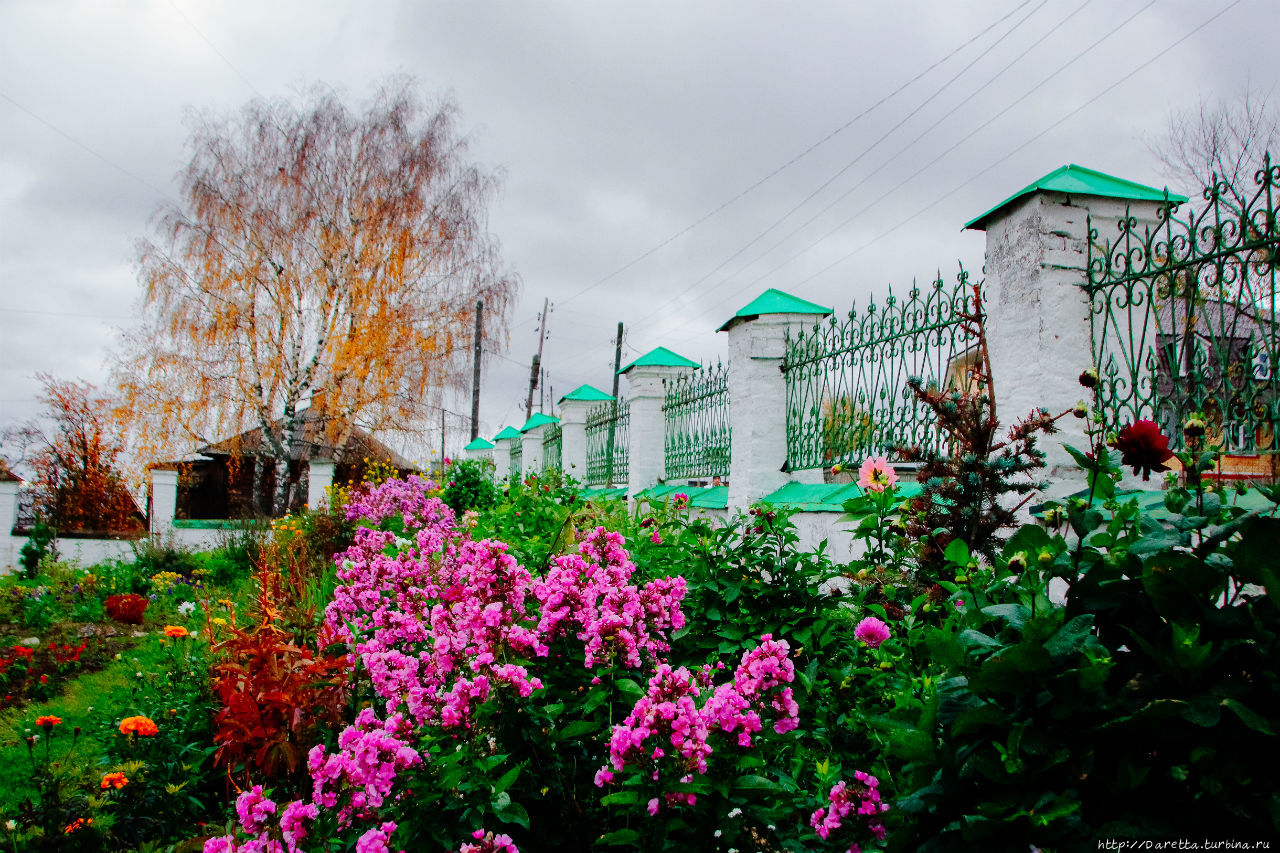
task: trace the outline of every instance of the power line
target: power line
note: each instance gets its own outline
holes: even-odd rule
[[[1159,51],[1091,98],[1002,156],[980,171],[871,240],[799,282],[803,284],[821,275],[882,239],[1006,161],[1115,89],[1122,83],[1149,66],[1239,4],[1242,0],[1234,0],[1226,6],[1212,15],[1183,36]]]
[[[777,228],[858,163],[972,68],[1037,13],[1048,1],[1042,0],[1039,4],[929,95],[905,116],[859,152],[856,156],[822,182],[799,202],[763,230],[758,233],[720,263],[654,311],[637,321],[642,323],[664,312],[667,307],[721,270],[733,260]],[[973,97],[997,78],[993,77],[968,97]],[[717,290],[733,279],[729,277],[711,289]],[[801,229],[812,222],[816,216],[805,222]],[[852,189],[837,198],[837,202],[846,196]],[[870,175],[854,187],[860,186]],[[817,215],[830,208],[830,204]]]
[[[1153,5],[1157,0],[1148,0],[1147,3],[1049,74],[1013,101],[985,120],[964,136],[928,162],[802,249],[747,283],[748,287],[758,284],[773,275],[833,236],[839,231],[960,148],[966,142],[991,125],[1052,80],[1118,32]],[[804,284],[863,250],[940,202],[945,195],[935,199],[932,203],[870,241],[860,246],[834,263],[797,283]],[[949,196],[1025,147],[1025,143],[951,191]],[[1037,139],[1061,122],[1064,118],[1032,139]],[[731,278],[719,283],[712,291],[733,280]],[[1109,87],[1095,99],[1113,88],[1126,77]],[[676,328],[686,325],[689,320],[677,324]]]
[[[1033,0],[1025,0],[972,37],[898,87],[815,142],[741,191],[691,223],[611,272],[570,296],[559,301],[562,305],[587,293],[619,275],[691,231],[789,168],[899,94],[981,38],[1029,4]]]

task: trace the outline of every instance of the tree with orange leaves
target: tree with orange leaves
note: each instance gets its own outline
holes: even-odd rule
[[[114,417],[114,404],[88,383],[59,380],[48,374],[37,374],[43,388],[41,399],[44,406],[43,417],[21,428],[17,439],[29,449],[28,463],[35,473],[36,509],[42,520],[64,533],[86,531],[119,533],[143,530],[142,519],[120,469],[124,447],[121,425]]]
[[[255,471],[274,464],[276,484],[288,483],[288,462],[303,437],[304,420],[322,417],[325,445],[341,449],[357,426],[370,433],[421,426],[446,389],[465,387],[474,306],[483,298],[486,341],[502,334],[519,279],[503,268],[495,239],[486,228],[486,206],[497,187],[497,177],[467,160],[467,140],[457,133],[457,106],[448,99],[429,107],[406,80],[383,86],[361,113],[350,109],[329,89],[315,89],[298,101],[253,101],[231,117],[199,116],[189,141],[192,158],[181,174],[183,206],[164,205],[159,213],[160,241],[140,244],[145,317],[118,363],[117,377],[139,441],[135,453],[144,460],[162,458],[257,427],[263,431]],[[274,512],[282,515],[289,502],[288,488],[276,488]]]

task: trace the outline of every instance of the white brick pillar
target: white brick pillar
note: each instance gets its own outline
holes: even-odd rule
[[[562,446],[561,453],[562,467],[565,473],[579,481],[585,481],[587,466],[587,450],[585,430],[585,424],[588,411],[602,404],[597,401],[585,401],[562,399],[559,405],[562,434],[561,440]]]
[[[999,419],[1006,428],[1039,407],[1055,415],[1092,396],[1078,381],[1080,373],[1092,366],[1089,298],[1082,286],[1086,280],[1089,216],[1102,241],[1119,234],[1116,223],[1128,213],[1139,220],[1139,234],[1147,222],[1154,225],[1161,202],[1037,190],[996,209],[983,220],[987,234],[985,266],[986,326]],[[1059,497],[1084,487],[1084,478],[1063,445],[1088,449],[1083,421],[1070,416],[1059,421],[1060,433],[1039,438],[1038,447],[1047,454],[1043,476],[1052,482],[1046,496]]]
[[[149,529],[152,534],[163,534],[172,530],[175,517],[179,474],[173,470],[152,470],[151,475],[151,512],[149,522]]]
[[[665,418],[662,409],[665,397],[663,380],[691,373],[692,367],[680,365],[633,364],[624,371],[629,386],[628,397],[630,410],[627,489],[629,497],[657,484],[665,478]]]
[[[500,483],[508,479],[511,474],[511,442],[516,439],[497,439],[494,443],[494,447],[492,452],[495,465],[495,481]]]
[[[335,468],[335,461],[324,459],[310,459],[308,463],[308,506],[317,509],[327,508],[329,499],[328,490],[332,486]]]
[[[18,511],[18,494],[21,482],[17,480],[2,480],[0,484],[0,538],[9,537],[17,521]]]
[[[786,413],[787,409],[785,380],[781,370],[788,329],[793,337],[813,323],[816,317],[811,313],[770,313],[733,321],[721,328],[729,335],[728,380],[732,434],[728,505],[729,511],[745,508],[789,482],[822,483],[822,469],[788,472],[783,471],[787,458]]]
[[[524,472],[541,475],[543,464],[542,441],[547,424],[529,428],[521,436]]]

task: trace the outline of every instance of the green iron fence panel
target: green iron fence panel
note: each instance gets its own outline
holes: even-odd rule
[[[627,482],[628,474],[629,422],[629,401],[624,400],[616,403],[606,403],[588,412],[586,422],[587,465],[586,482],[589,486],[623,485]]]
[[[562,469],[562,426],[558,423],[553,423],[544,428],[542,444],[542,454],[543,470]]]
[[[975,310],[967,272],[961,267],[954,284],[946,284],[940,275],[924,289],[914,287],[901,302],[891,291],[882,308],[873,302],[861,313],[855,305],[844,320],[834,317],[788,339],[783,364],[786,385],[788,470],[857,464],[871,454],[900,458],[898,450],[910,447],[943,451],[944,440],[929,409],[916,401],[906,382],[912,376],[944,387],[965,382],[975,335],[962,321]]]
[[[667,478],[685,479],[729,475],[731,448],[731,424],[729,412],[728,373],[723,365],[718,364],[714,367],[695,371],[691,374],[664,381],[665,469]]]
[[[516,439],[511,442],[510,463],[510,477],[517,480],[522,479],[524,474],[523,465],[523,460],[522,439]]]
[[[1142,226],[1130,215],[1118,221],[1118,235],[1103,242],[1090,220],[1086,290],[1090,300],[1093,362],[1099,373],[1098,408],[1109,431],[1141,418],[1155,421],[1176,447],[1183,443],[1181,424],[1193,412],[1206,416],[1208,446],[1239,453],[1277,452],[1275,431],[1280,410],[1280,341],[1276,321],[1276,264],[1280,256],[1280,232],[1277,228],[1280,170],[1267,155],[1250,185],[1240,186],[1218,179],[1202,193],[1203,201],[1182,219],[1174,217],[1176,205],[1165,202],[1155,223]]]

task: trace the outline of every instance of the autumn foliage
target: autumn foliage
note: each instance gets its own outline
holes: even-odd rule
[[[212,647],[222,661],[211,667],[213,693],[219,706],[214,716],[216,760],[232,772],[243,771],[253,779],[280,779],[301,773],[307,751],[319,740],[323,727],[341,723],[347,702],[347,663],[344,646],[334,646],[335,637],[319,625],[312,575],[304,544],[297,538],[274,541],[261,552],[256,578],[258,590],[251,627],[230,626],[230,636]]]
[[[139,421],[139,456],[152,459],[175,458],[196,443],[213,442],[257,427],[263,430],[262,462],[276,465],[276,483],[285,483],[289,454],[299,442],[303,410],[326,418],[324,444],[343,449],[357,422],[368,433],[421,426],[444,390],[469,381],[473,313],[478,299],[485,301],[483,338],[499,337],[518,282],[504,267],[486,224],[486,207],[497,186],[496,177],[466,160],[467,140],[457,132],[457,108],[451,101],[427,105],[407,81],[385,86],[361,112],[350,109],[331,89],[317,87],[300,101],[253,101],[231,117],[199,116],[189,139],[190,161],[181,173],[182,203],[158,211],[159,239],[140,245],[146,319],[119,364],[118,381]],[[277,516],[289,505],[283,488],[274,496]]]
[[[124,446],[120,425],[114,418],[112,402],[87,383],[59,380],[47,374],[39,374],[43,387],[44,420],[26,427],[26,439],[35,449],[30,462],[36,473],[35,484],[38,513],[61,533],[84,531],[121,533],[143,530],[144,525],[120,468]]]

